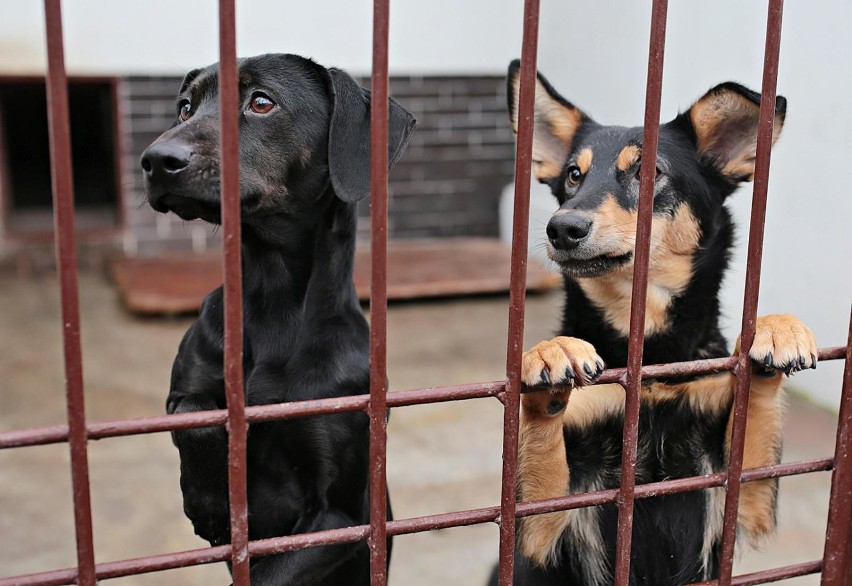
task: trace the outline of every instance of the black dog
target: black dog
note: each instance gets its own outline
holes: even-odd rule
[[[523,395],[519,449],[519,497],[526,501],[619,487],[625,391],[617,384],[570,391],[594,381],[605,366],[624,367],[626,362],[643,129],[600,125],[559,95],[541,75],[536,83],[533,155],[535,177],[549,185],[560,206],[547,225],[548,254],[563,272],[566,298],[560,337],[539,344],[523,356],[522,377],[526,385],[548,387],[551,391]],[[760,95],[737,84],[726,83],[713,88],[684,113],[661,126],[655,188],[644,351],[644,363],[676,362],[729,355],[719,327],[719,288],[728,263],[734,225],[724,203],[740,183],[753,176]],[[642,390],[636,480],[641,483],[708,474],[726,469],[735,377],[727,373],[700,377],[646,381]],[[637,500],[635,507],[630,584],[654,586],[680,585],[717,577],[724,492],[719,488]],[[516,585],[594,586],[611,584],[616,542],[617,506],[608,505],[524,518],[520,521],[516,553]],[[817,365],[815,341],[809,329],[793,316],[760,317],[751,354],[755,372],[750,391],[744,468],[775,464],[780,460],[782,374]],[[777,483],[771,479],[742,485],[738,527],[753,544],[774,529]],[[519,66],[515,61],[509,69],[509,109],[516,132]],[[785,117],[786,99],[776,101],[774,139],[778,137]]]
[[[370,94],[343,71],[326,68],[296,55],[264,55],[240,60],[240,191],[242,226],[245,397],[249,406],[366,393],[369,386],[369,329],[360,308],[352,280],[357,201],[369,195]],[[251,425],[248,441],[249,538],[256,539],[333,529],[368,522],[368,417],[359,412]],[[142,160],[149,203],[158,212],[172,211],[185,220],[200,218],[213,224],[220,222],[218,72],[216,65],[188,73],[177,100],[178,122],[144,151]],[[173,432],[180,455],[184,508],[198,535],[215,545],[230,542],[226,430],[220,427]],[[223,361],[223,295],[221,287],[206,296],[198,321],[187,331],[175,360],[167,406],[168,414],[225,408]],[[252,585],[369,585],[369,548],[362,542],[295,551],[251,560]],[[410,113],[391,100],[389,161],[392,165],[402,153],[416,124]]]

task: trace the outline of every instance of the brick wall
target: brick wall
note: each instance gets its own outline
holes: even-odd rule
[[[467,77],[396,77],[391,79],[391,94],[418,119],[418,128],[406,153],[390,175],[389,229],[391,238],[459,236],[498,236],[498,200],[502,188],[513,179],[513,140],[506,113],[505,82],[501,76],[471,76]],[[139,160],[142,150],[175,120],[174,99],[181,79],[168,77],[131,77],[121,83],[121,118],[123,138],[123,183],[127,186],[125,215],[127,224],[122,244],[125,254],[151,255],[166,250],[191,250],[202,252],[218,244],[218,232],[202,222],[185,222],[171,215],[156,214],[145,205],[140,182]],[[360,234],[366,238],[369,228],[369,203],[360,207]]]
[[[125,227],[121,245],[126,255],[153,255],[166,251],[186,251],[205,252],[210,248],[219,246],[219,235],[213,227],[199,221],[186,222],[171,214],[157,214],[146,204],[142,183],[142,175],[139,161],[143,150],[176,120],[175,97],[180,86],[181,78],[165,77],[134,77],[123,80],[120,86],[120,119],[122,139],[122,153],[123,183],[125,187]]]

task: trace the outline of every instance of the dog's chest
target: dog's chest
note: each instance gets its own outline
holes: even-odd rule
[[[710,567],[718,544],[719,523],[721,519],[719,488],[636,501],[634,525],[634,570],[645,576],[660,576],[660,581],[646,583],[667,584],[664,576],[683,575],[703,579],[703,572]],[[636,473],[637,485],[710,473],[722,470],[726,415],[693,412],[685,402],[644,400],[641,405]],[[609,388],[602,387],[601,410],[595,418],[590,409],[593,398],[577,403],[584,416],[567,421],[564,430],[566,453],[570,471],[570,493],[578,493],[619,487],[623,433],[623,402],[620,410],[612,401],[605,403]],[[566,527],[565,544],[567,556],[573,560],[581,584],[606,584],[610,579],[609,570],[615,549],[617,510],[614,504],[580,510]],[[612,389],[612,399],[623,390]],[[577,393],[595,393],[594,387]],[[567,409],[572,408],[573,395]]]

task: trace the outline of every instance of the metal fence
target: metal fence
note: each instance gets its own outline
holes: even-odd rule
[[[67,93],[60,0],[45,0],[48,56],[48,101],[56,244],[60,280],[67,398],[67,425],[0,433],[0,450],[64,442],[70,445],[77,556],[77,567],[0,579],[0,586],[96,585],[98,580],[231,560],[235,586],[248,586],[250,557],[328,544],[368,540],[373,586],[386,585],[386,536],[490,522],[499,524],[499,582],[504,586],[512,583],[516,521],[518,517],[617,502],[619,519],[614,584],[628,585],[634,499],[713,487],[726,487],[720,578],[703,584],[759,584],[822,571],[822,585],[852,586],[852,322],[848,346],[820,349],[819,360],[846,359],[835,457],[742,470],[748,390],[751,373],[748,354],[755,332],[783,1],[769,0],[764,67],[740,354],[727,358],[642,367],[643,327],[647,283],[654,173],[641,173],[640,195],[628,367],[605,371],[597,383],[620,383],[626,394],[621,488],[524,503],[516,503],[518,420],[522,348],[534,89],[540,0],[524,0],[522,56],[506,380],[386,393],[387,142],[389,0],[374,0],[372,87],[372,209],[371,380],[370,395],[245,407],[243,390],[237,91],[234,0],[220,0],[220,49],[221,163],[225,277],[225,380],[228,410],[86,423],[84,406]],[[94,561],[87,440],[219,425],[228,428],[232,544],[99,564]],[[255,541],[247,539],[246,434],[248,423],[361,410],[370,416],[370,524]],[[494,396],[504,404],[502,498],[499,506],[391,521],[386,519],[386,410],[391,407]],[[737,379],[729,470],[704,476],[635,485],[640,386],[642,378],[718,372],[731,371]],[[833,471],[829,515],[823,559],[732,577],[740,483],[825,470]],[[668,0],[653,0],[646,99],[643,167],[655,168]]]

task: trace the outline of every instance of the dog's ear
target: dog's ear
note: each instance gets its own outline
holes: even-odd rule
[[[754,176],[760,100],[760,94],[734,82],[727,82],[714,87],[692,105],[688,111],[678,116],[674,123],[688,126],[694,133],[697,152],[714,166],[724,177],[733,182],[750,181]],[[787,102],[783,96],[777,96],[775,106],[772,144],[778,139],[784,122]]]
[[[589,118],[559,94],[542,75],[538,72],[535,88],[534,122],[532,151],[533,171],[539,182],[548,183],[558,178],[571,150],[572,143],[577,131]],[[517,137],[518,128],[518,116],[520,85],[520,60],[515,60],[510,64],[508,74],[508,107],[513,130]]]
[[[359,86],[355,80],[345,72],[337,69],[329,69],[333,101],[328,140],[328,156],[330,179],[337,196],[344,201],[353,203],[366,197],[370,191],[370,109],[371,97],[369,91]],[[392,98],[389,104],[389,128],[388,157],[389,169],[397,162],[408,144],[416,124],[412,115]]]

